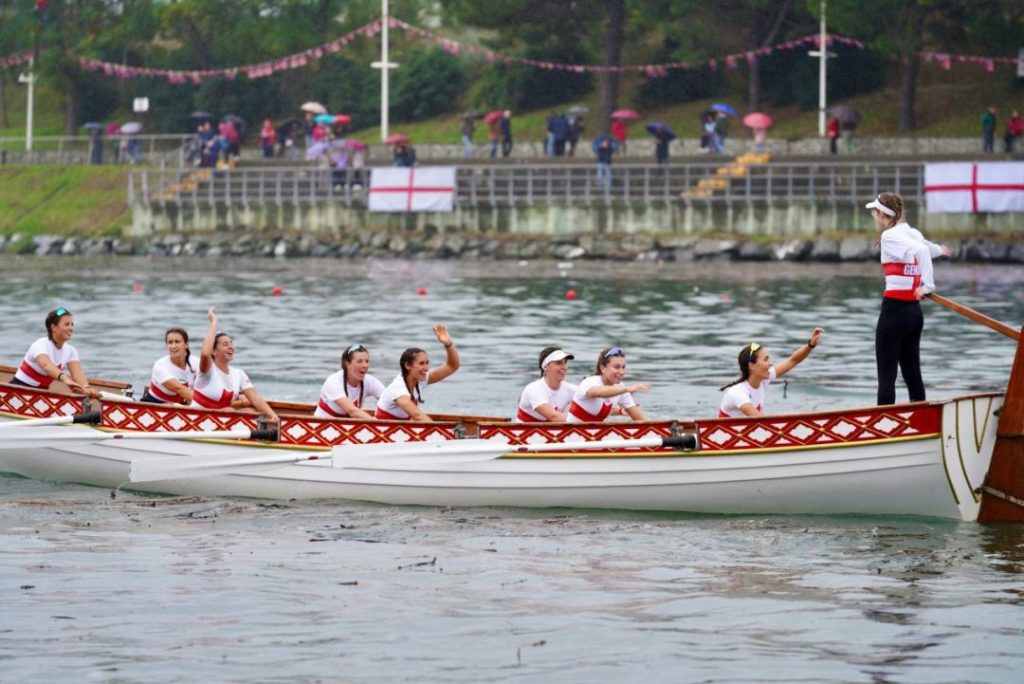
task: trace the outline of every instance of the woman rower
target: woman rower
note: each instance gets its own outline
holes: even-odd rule
[[[62,381],[70,390],[96,399],[100,398],[100,392],[89,386],[87,378],[82,368],[77,350],[69,343],[74,331],[74,323],[72,313],[63,306],[48,313],[45,319],[46,337],[41,337],[32,343],[25,355],[10,384],[44,389],[48,389],[55,380]]]
[[[879,405],[895,404],[896,398],[895,386],[898,367],[907,386],[910,401],[923,401],[926,397],[920,366],[920,343],[924,321],[919,301],[934,289],[932,258],[951,255],[950,248],[926,240],[920,232],[907,224],[904,219],[904,204],[902,198],[894,193],[884,192],[865,206],[871,210],[876,226],[880,231],[880,257],[885,277],[885,289],[880,312],[876,327],[875,346],[878,380],[877,401]]]
[[[568,370],[568,361],[576,358],[558,347],[550,346],[543,349],[540,353],[538,361],[541,377],[527,385],[522,392],[518,405],[517,418],[520,422],[566,422],[568,407],[578,386],[565,381]]]
[[[650,387],[648,383],[638,383],[627,386],[622,382],[626,374],[626,363],[624,351],[619,347],[611,347],[601,351],[598,357],[594,375],[586,378],[580,383],[569,405],[567,423],[602,422],[611,414],[627,415],[634,420],[647,420],[633,397],[633,393],[649,391]]]
[[[217,331],[217,317],[214,306],[208,310],[209,326],[202,345],[199,368],[193,388],[192,406],[210,409],[224,409],[231,408],[234,401],[241,395],[271,423],[279,423],[279,417],[254,387],[246,373],[242,369],[231,367],[230,363],[234,358],[235,351],[232,338],[226,333]]]
[[[770,356],[766,348],[753,341],[739,352],[738,359],[741,375],[739,379],[719,389],[725,392],[720,405],[719,417],[755,417],[763,415],[768,385],[776,379],[782,377],[808,357],[813,349],[817,346],[825,330],[819,327],[813,330],[807,343],[796,350],[785,360],[776,365],[772,365]]]
[[[319,418],[344,417],[372,419],[372,415],[361,407],[367,398],[379,399],[385,390],[383,383],[368,372],[370,364],[369,351],[361,344],[354,344],[346,349],[341,356],[341,369],[328,377],[323,384],[314,416]]]
[[[419,407],[423,402],[422,393],[427,386],[438,383],[457,371],[460,365],[460,358],[452,340],[444,325],[439,324],[434,327],[434,333],[437,340],[446,350],[446,363],[431,369],[429,365],[429,358],[424,350],[417,348],[405,349],[400,358],[400,372],[385,390],[376,405],[375,417],[379,419],[428,421],[433,420]]]
[[[189,404],[193,397],[192,387],[195,385],[196,371],[195,365],[190,358],[189,335],[183,328],[170,328],[165,333],[165,343],[168,354],[155,362],[151,374],[151,380],[141,400],[145,402],[160,403]]]

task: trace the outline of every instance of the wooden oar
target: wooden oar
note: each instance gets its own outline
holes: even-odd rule
[[[101,415],[99,411],[87,412],[89,413],[76,414],[46,418],[31,419],[0,424],[0,429],[53,425],[76,424],[101,424]]]
[[[263,468],[317,460],[331,460],[333,467],[381,467],[392,468],[491,461],[505,454],[532,452],[594,450],[657,447],[691,450],[700,448],[696,434],[688,434],[683,436],[579,442],[552,443],[529,445],[513,445],[487,440],[467,439],[436,442],[382,443],[336,446],[331,453],[270,454],[261,456],[214,458],[204,456],[138,459],[131,462],[130,482],[146,482],[192,478],[244,472]]]
[[[468,439],[431,442],[381,443],[336,446],[332,450],[332,465],[336,468],[352,467],[357,468],[378,467],[395,468],[433,464],[452,464],[491,461],[508,454],[612,449],[616,450],[655,447],[671,448],[688,451],[699,449],[699,441],[696,434],[686,434],[681,436],[591,441],[580,441],[516,445],[485,439]]]
[[[989,317],[966,306],[933,292],[925,296],[943,306],[949,309],[1008,337],[1016,341],[1020,340],[1021,334],[1019,329],[1015,329],[1011,326]]]

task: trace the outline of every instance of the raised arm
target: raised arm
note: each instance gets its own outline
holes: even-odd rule
[[[217,316],[215,311],[215,307],[209,307],[208,314],[209,326],[201,347],[201,352],[199,368],[199,372],[204,373],[208,373],[213,362],[212,354],[217,330]]]
[[[431,370],[428,376],[428,383],[433,384],[437,383],[451,375],[459,369],[460,365],[460,358],[457,350],[444,324],[437,324],[434,328],[434,333],[438,342],[444,346],[446,353],[446,358],[445,363]]]
[[[813,331],[808,341],[791,354],[787,359],[775,365],[776,374],[776,378],[782,377],[808,357],[813,349],[817,346],[822,336],[825,332],[824,328],[816,327]]]

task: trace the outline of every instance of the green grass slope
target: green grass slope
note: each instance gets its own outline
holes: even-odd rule
[[[128,169],[121,167],[35,165],[0,167],[0,233],[8,235],[18,233],[28,236],[47,233],[86,236],[119,234],[122,227],[130,222],[130,211],[126,198]]]

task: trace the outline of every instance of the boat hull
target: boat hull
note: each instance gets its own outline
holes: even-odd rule
[[[934,403],[755,419],[720,419],[697,422],[703,448],[695,452],[649,451],[570,451],[538,454],[518,453],[466,462],[431,462],[335,467],[328,459],[285,464],[249,466],[224,474],[129,484],[132,463],[149,459],[214,460],[243,455],[261,458],[330,454],[323,450],[217,442],[186,442],[172,439],[77,441],[66,437],[96,430],[83,425],[0,429],[0,470],[36,479],[67,481],[167,494],[293,499],[344,499],[403,505],[604,508],[726,514],[903,514],[975,520],[981,487],[995,441],[995,415],[1003,401],[999,395],[987,394]],[[539,438],[552,441],[552,432],[571,428],[548,426],[549,433],[523,425],[503,424],[480,429],[493,440],[524,444]],[[644,428],[662,434],[679,427],[668,422]],[[612,427],[593,425],[589,434],[600,440]],[[634,427],[622,423],[615,435]]]

